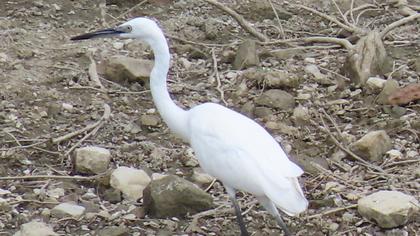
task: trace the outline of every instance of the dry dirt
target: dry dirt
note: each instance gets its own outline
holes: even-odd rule
[[[180,106],[188,108],[206,101],[222,103],[214,74],[212,51],[218,60],[218,71],[227,106],[240,112],[248,101],[252,103],[266,88],[263,83],[245,80],[239,71],[231,70],[231,63],[223,61],[223,53],[236,49],[238,41],[251,37],[229,16],[201,1],[150,1],[133,8],[139,1],[108,1],[104,23],[100,9],[95,1],[79,0],[41,0],[37,1],[12,0],[1,2],[0,14],[0,176],[51,175],[74,176],[71,158],[63,155],[78,142],[86,133],[54,145],[51,140],[94,123],[102,116],[104,102],[111,107],[112,118],[97,132],[78,146],[95,145],[111,149],[114,166],[123,165],[146,169],[151,172],[176,174],[188,178],[193,168],[187,164],[189,147],[173,136],[161,121],[156,127],[146,127],[141,123],[140,116],[155,109],[148,89],[137,83],[119,85],[102,78],[101,82],[109,92],[105,93],[93,88],[87,72],[89,61],[86,52],[93,49],[96,61],[118,54],[151,59],[151,50],[137,42],[124,40],[124,48],[117,50],[114,40],[94,40],[75,44],[68,39],[80,33],[113,25],[136,16],[149,16],[158,19],[168,35],[208,45],[188,43],[172,38],[170,42],[173,55],[173,64],[170,74],[169,89]],[[292,57],[282,60],[261,56],[260,71],[284,70],[299,78],[300,85],[285,89],[298,98],[296,103],[309,109],[313,123],[298,124],[291,120],[292,112],[271,109],[267,115],[254,114],[254,119],[267,127],[291,154],[292,158],[301,161],[313,160],[325,167],[324,171],[312,170],[305,174],[302,179],[307,197],[311,202],[310,209],[298,218],[285,217],[286,222],[297,235],[406,235],[415,235],[420,224],[412,222],[396,230],[385,231],[360,216],[355,208],[342,209],[356,203],[358,198],[378,190],[397,190],[419,197],[418,170],[420,164],[407,157],[408,151],[419,151],[420,106],[415,103],[396,109],[374,103],[377,93],[369,93],[350,84],[339,73],[346,54],[344,49],[323,47],[309,48]],[[109,226],[123,225],[131,235],[162,235],[185,234],[192,219],[153,219],[141,216],[141,203],[135,205],[137,219],[128,219],[123,216],[130,211],[125,203],[111,204],[102,201],[90,204],[93,212],[106,209],[116,217],[106,218],[97,216],[78,219],[49,217],[42,212],[55,205],[44,202],[45,195],[36,194],[35,189],[64,188],[67,194],[60,201],[72,200],[84,202],[81,197],[89,188],[99,194],[104,187],[97,181],[41,179],[37,180],[0,180],[0,189],[11,191],[15,202],[6,209],[0,208],[0,235],[12,235],[22,224],[34,219],[41,219],[63,235],[93,235],[99,229]],[[326,124],[334,135],[346,146],[370,130],[385,129],[392,138],[394,149],[401,151],[402,156],[395,159],[387,155],[381,166],[387,170],[387,175],[379,174],[353,161],[335,156],[339,149],[324,131],[318,113],[324,116]],[[419,81],[418,71],[413,65],[419,54],[418,23],[402,27],[394,31],[386,45],[398,70],[391,75],[402,85]],[[289,9],[292,14],[291,18],[282,23],[287,38],[315,35],[332,35],[336,33],[328,22],[301,10]],[[272,217],[252,202],[252,196],[240,192],[238,197],[246,213],[245,218],[249,231],[258,235],[278,235],[280,231]],[[191,234],[238,235],[239,231],[232,212],[222,211],[198,220],[198,232]],[[274,39],[279,37],[277,20],[265,20],[258,11],[250,11],[247,0],[231,5],[253,22],[258,29]],[[381,9],[362,18],[362,23],[371,27],[380,27],[402,17],[393,10]],[[305,65],[312,61],[311,57],[333,83],[329,85],[319,84],[304,72]],[[210,190],[218,205],[230,206],[221,184],[217,182]],[[211,20],[217,33],[213,40],[206,39],[204,23]],[[280,44],[259,47],[260,52],[297,46]],[[334,8],[319,4],[318,9],[335,14]],[[68,111],[62,108],[63,102],[74,107]],[[310,94],[310,98],[299,98],[298,94]],[[320,110],[325,109],[331,120]],[[326,214],[322,213],[335,209],[339,210]]]

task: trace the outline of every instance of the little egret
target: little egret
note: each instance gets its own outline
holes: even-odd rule
[[[179,136],[191,145],[202,168],[208,173],[222,182],[233,204],[242,236],[249,235],[245,227],[240,208],[236,200],[236,190],[246,191],[254,195],[268,212],[274,216],[277,222],[286,235],[291,235],[277,209],[278,208],[289,215],[296,215],[306,210],[308,203],[298,182],[298,177],[303,173],[302,169],[288,159],[286,154],[281,147],[265,129],[249,118],[225,107],[214,103],[205,103],[186,110],[177,106],[170,97],[166,84],[167,76],[170,65],[170,53],[166,39],[162,31],[155,21],[142,17],[133,19],[114,28],[105,29],[84,34],[71,38],[71,40],[82,40],[104,37],[134,38],[143,40],[150,45],[154,53],[155,63],[150,76],[150,87],[153,100],[160,114],[172,132]]]

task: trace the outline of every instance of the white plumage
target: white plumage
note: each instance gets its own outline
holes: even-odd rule
[[[102,30],[74,37],[72,40],[80,40],[101,37],[115,36],[125,38],[137,38],[146,41],[151,47],[155,56],[155,64],[150,77],[150,85],[154,102],[164,120],[172,131],[178,135],[191,145],[202,168],[208,173],[215,177],[223,183],[234,205],[241,231],[241,235],[248,235],[235,197],[235,190],[241,190],[253,194],[260,202],[276,219],[278,223],[284,230],[286,235],[290,234],[277,211],[276,207],[290,215],[295,215],[304,211],[307,207],[308,203],[302,191],[297,179],[303,172],[300,167],[290,161],[281,147],[266,130],[252,120],[241,114],[220,105],[212,103],[206,103],[192,108],[186,111],[177,106],[171,99],[166,86],[166,79],[170,63],[170,55],[167,43],[163,33],[155,22],[146,18],[136,18],[114,28]]]

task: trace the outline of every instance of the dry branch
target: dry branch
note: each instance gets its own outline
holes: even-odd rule
[[[52,143],[56,144],[69,139],[80,134],[93,129],[100,125],[105,121],[109,119],[111,113],[110,111],[110,107],[108,104],[104,103],[104,113],[103,115],[96,123],[89,125],[82,129],[72,132],[60,137],[56,138],[52,140]]]
[[[298,4],[296,5],[291,5],[293,6],[304,9],[317,15],[323,18],[336,24],[340,27],[349,32],[353,33],[362,34],[364,33],[363,30],[356,27],[354,27],[344,24],[335,18],[320,12],[314,9],[303,5]]]
[[[109,174],[111,170],[107,170],[106,172],[97,175],[91,176],[70,176],[50,175],[38,175],[18,176],[12,176],[0,177],[0,181],[19,180],[33,180],[48,179],[52,179],[71,180],[76,180],[89,181],[98,179],[108,175]]]
[[[326,133],[331,139],[335,144],[338,147],[343,151],[349,155],[355,160],[359,161],[361,165],[378,171],[382,173],[384,173],[384,170],[378,166],[377,166],[366,161],[347,148],[345,147],[337,140],[329,129],[324,120],[322,115],[318,113],[319,114],[317,114],[320,119],[322,123],[323,128],[320,128],[320,130]],[[319,125],[317,124],[313,121],[311,121],[312,124],[318,127]]]
[[[420,13],[416,13],[416,14],[411,15],[407,17],[401,19],[397,21],[392,23],[389,25],[383,30],[380,33],[381,38],[383,38],[392,30],[398,27],[408,23],[417,19],[420,18]]]
[[[309,37],[301,39],[305,42],[309,42],[328,43],[332,43],[340,45],[348,50],[352,49],[354,47],[348,40],[344,39],[329,37]]]
[[[215,0],[203,0],[206,2],[214,6],[227,13],[231,16],[249,33],[259,39],[259,40],[264,42],[269,41],[269,38],[263,34],[257,31],[256,29],[252,27],[252,25],[239,14],[230,8],[226,6]]]
[[[343,207],[339,207],[334,209],[328,210],[324,212],[317,214],[306,217],[306,219],[321,218],[326,215],[338,212],[349,209],[355,208],[359,205],[357,204],[353,204],[348,206]]]

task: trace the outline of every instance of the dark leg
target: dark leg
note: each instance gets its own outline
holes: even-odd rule
[[[277,209],[271,200],[266,197],[259,197],[257,198],[261,204],[270,214],[274,216],[277,223],[282,229],[284,233],[285,236],[289,236],[293,235],[291,233],[282,219]]]
[[[238,202],[236,201],[236,197],[235,190],[229,187],[226,187],[225,185],[225,187],[230,199],[231,200],[234,207],[236,216],[237,222],[239,225],[241,233],[241,236],[249,236],[249,234],[246,229],[245,225]]]

